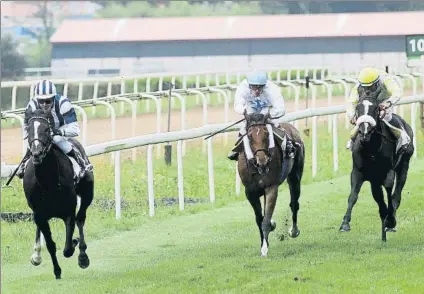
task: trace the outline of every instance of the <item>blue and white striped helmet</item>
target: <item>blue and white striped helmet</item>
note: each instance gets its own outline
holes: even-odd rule
[[[34,92],[34,98],[37,99],[49,99],[56,95],[57,93],[55,85],[51,81],[47,80],[43,80],[39,82],[35,85]]]
[[[262,71],[253,71],[247,75],[247,81],[249,85],[256,85],[261,86],[266,84],[268,80],[268,77],[266,73]]]

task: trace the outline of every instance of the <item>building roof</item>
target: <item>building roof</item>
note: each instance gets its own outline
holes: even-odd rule
[[[15,1],[1,1],[1,13],[2,17],[14,18],[21,17],[19,18],[26,17],[32,17],[34,13],[38,11],[37,3],[31,3],[31,4],[23,2]]]
[[[420,25],[424,18],[424,12],[363,13],[325,14],[293,15],[239,16],[217,17],[188,17],[154,18],[100,19],[80,20],[64,20],[50,40],[53,43],[109,42],[142,41],[199,40],[210,40],[282,38],[329,37],[382,36],[424,34],[424,26]]]

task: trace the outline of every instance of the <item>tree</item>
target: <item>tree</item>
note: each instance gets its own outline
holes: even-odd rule
[[[22,75],[27,65],[24,56],[20,54],[17,50],[18,43],[13,40],[12,36],[7,34],[1,37],[0,53],[1,55],[1,72],[2,78],[11,79],[16,79]]]
[[[51,51],[52,47],[49,41],[55,30],[54,25],[54,17],[52,12],[50,8],[52,4],[50,1],[39,1],[37,4],[37,11],[33,15],[33,17],[39,19],[42,25],[41,29],[36,30],[34,29],[26,28],[37,41],[37,44],[30,44],[25,47],[25,52],[28,57],[28,62],[31,67],[50,67],[51,59]]]

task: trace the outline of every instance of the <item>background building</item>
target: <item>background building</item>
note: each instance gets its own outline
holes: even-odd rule
[[[388,12],[382,13],[316,14],[304,15],[234,16],[229,17],[149,18],[64,20],[50,40],[53,45],[52,60],[52,71],[65,68],[74,69],[78,68],[78,74],[93,75],[100,73],[128,75],[147,72],[219,70],[227,68],[264,67],[308,67],[330,66],[357,67],[363,64],[405,66],[406,62],[405,48],[406,44],[405,35],[424,34],[424,26],[417,25],[424,19],[424,12]]]

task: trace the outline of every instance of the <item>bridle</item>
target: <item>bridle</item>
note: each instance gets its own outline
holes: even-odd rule
[[[266,165],[265,168],[261,167],[257,164],[256,160],[253,161],[253,164],[256,168],[258,173],[261,174],[265,172],[266,173],[269,171],[268,164],[271,162],[272,158],[268,148],[260,148],[253,151],[254,158],[256,158],[257,153],[261,151],[265,153],[267,157]],[[246,132],[246,136],[249,132],[250,128],[257,126],[265,126],[270,123],[263,122],[259,122],[257,123],[253,123],[248,125]],[[250,145],[250,141],[249,139],[249,143]],[[251,149],[253,148],[251,147],[250,147]]]
[[[40,140],[39,138],[35,138],[32,140],[28,142],[30,150],[31,155],[33,156],[31,152],[31,148],[34,142],[37,141],[43,144],[44,148],[42,149],[42,153],[43,155],[47,154],[52,146],[53,141],[52,140],[51,136],[48,136],[47,141]],[[35,117],[31,117],[28,121],[28,124],[33,120],[37,119],[40,120],[47,122],[48,123],[50,129],[50,122],[47,118],[40,116],[33,116]]]
[[[386,109],[382,110],[380,110],[378,106],[375,110],[371,117],[375,120],[376,124],[370,130],[370,135],[375,132],[376,133],[380,135],[386,140],[390,142],[394,142],[394,141],[390,139],[378,129],[378,126],[381,122],[383,117],[384,118],[386,114]],[[367,96],[364,97],[359,99],[358,102],[357,106],[359,105],[367,98],[370,98]],[[356,108],[355,114],[357,118],[358,119],[359,119],[357,107]],[[372,100],[377,102],[377,99],[371,98]],[[380,116],[380,111],[383,111],[383,114],[381,115]],[[376,113],[376,118],[374,118],[374,116]]]

